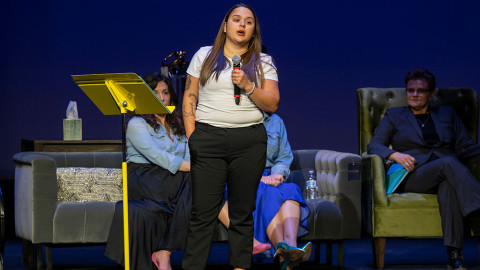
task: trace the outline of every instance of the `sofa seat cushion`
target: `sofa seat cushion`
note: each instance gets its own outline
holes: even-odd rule
[[[309,228],[309,233],[301,238],[299,238],[303,241],[307,241],[320,239],[331,240],[336,240],[341,239],[341,228],[342,216],[338,207],[336,204],[330,201],[322,199],[315,199],[313,200],[307,200],[306,202],[310,210],[310,214],[308,218]]]
[[[438,209],[439,206],[437,200],[437,194],[407,193],[394,193],[387,196],[388,203],[388,207],[395,208],[410,208],[408,209],[417,208],[433,208]]]
[[[395,193],[387,195],[388,207],[381,205],[374,206],[373,219],[373,237],[440,237],[443,235],[441,227],[439,209],[437,199],[437,195],[433,194],[409,193]]]
[[[373,214],[373,237],[442,237],[442,233],[440,216],[438,207],[436,208],[431,207],[405,208],[379,207],[374,207]]]
[[[104,243],[107,241],[109,231],[113,217],[116,203],[114,202],[91,201],[91,202],[58,202],[56,209],[53,222],[53,239],[52,243]]]
[[[115,168],[95,168],[73,167],[61,167],[57,169],[57,188],[58,186],[57,199],[58,202],[79,202],[94,201],[115,202],[122,199],[122,170]]]

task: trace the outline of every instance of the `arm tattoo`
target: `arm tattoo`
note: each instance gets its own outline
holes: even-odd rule
[[[196,117],[195,116],[194,112],[195,104],[196,103],[191,102],[190,103],[191,110],[192,116]]]
[[[188,91],[191,85],[191,79],[189,76],[186,83],[186,87],[185,91]]]
[[[196,103],[198,100],[197,96],[195,94],[191,93],[187,95],[189,96],[187,97],[193,97],[195,100]]]
[[[187,117],[193,116],[195,117],[194,111],[195,107],[196,104],[198,99],[196,94],[192,93],[188,93],[187,98],[192,98],[195,100],[191,101],[190,102],[187,106],[182,106],[184,118],[185,117],[189,118]],[[190,106],[190,110],[187,109],[187,107],[189,104]]]
[[[192,113],[188,111],[187,110],[185,105],[183,108],[183,115],[184,117],[188,117],[192,116]]]
[[[183,116],[187,118],[191,116],[195,117],[194,110],[194,103],[192,102],[189,103],[190,106],[190,110],[187,110],[186,106],[183,107]]]
[[[189,112],[184,111],[183,117],[184,116],[186,118],[188,118],[192,116],[193,116],[193,114]]]

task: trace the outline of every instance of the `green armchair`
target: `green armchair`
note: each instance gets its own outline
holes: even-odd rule
[[[362,224],[365,231],[373,236],[374,259],[377,268],[383,268],[386,237],[442,237],[442,233],[439,209],[436,195],[429,194],[407,193],[386,195],[384,182],[385,178],[384,160],[378,155],[366,155],[367,147],[387,108],[393,107],[406,106],[407,102],[405,88],[362,88],[357,90],[357,105],[359,140],[359,152],[362,156],[362,168],[361,172],[362,184]],[[476,143],[477,142],[478,132],[478,98],[475,90],[463,88],[441,88],[436,90],[436,94],[431,103],[438,105],[449,105],[453,107]],[[469,160],[467,165],[475,176],[480,179],[479,160]],[[480,236],[479,231],[471,232],[475,236]]]

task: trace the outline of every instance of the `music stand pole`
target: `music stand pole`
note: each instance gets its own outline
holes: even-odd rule
[[[71,75],[73,79],[78,85],[105,115],[116,115],[120,114],[122,118],[122,148],[123,206],[124,247],[124,256],[125,270],[130,270],[129,241],[128,212],[128,196],[126,152],[126,123],[125,118],[126,114],[171,114],[176,106],[165,106],[162,101],[158,98],[150,87],[135,73],[114,73],[112,74]]]
[[[128,208],[128,187],[127,174],[126,151],[126,108],[126,101],[123,101],[121,108],[120,106],[121,111],[122,125],[122,176],[124,180],[122,182],[122,192],[123,190],[122,198],[123,210],[124,246],[124,262],[125,270],[130,270],[129,241]]]

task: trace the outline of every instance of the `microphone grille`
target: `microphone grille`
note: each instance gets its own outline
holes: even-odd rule
[[[233,65],[236,66],[240,66],[241,61],[241,57],[237,55],[234,55],[232,58]]]

